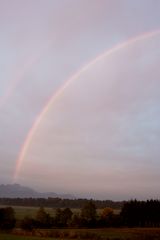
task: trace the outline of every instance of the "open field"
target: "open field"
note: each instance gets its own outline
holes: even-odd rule
[[[25,216],[29,216],[34,218],[35,217],[37,212],[39,208],[37,207],[31,207],[17,206],[13,206],[13,208],[15,211],[15,216],[17,220],[22,220]],[[54,216],[55,212],[55,209],[51,208],[45,208],[45,211],[51,215],[52,216]],[[0,207],[5,207],[1,205]]]
[[[40,207],[33,207],[17,206],[12,206],[15,211],[15,216],[17,220],[22,220],[25,216],[29,216],[34,218],[35,217],[37,212],[39,208]],[[55,210],[57,209],[53,208],[44,208],[46,212],[50,214],[50,216],[55,216]],[[79,213],[80,211],[80,209],[71,209],[73,213]],[[117,214],[121,211],[119,210],[114,210],[114,213]],[[0,205],[0,208],[7,207],[9,206],[6,205]],[[99,209],[98,208],[97,213],[99,213],[103,210]]]
[[[37,212],[39,208],[40,207],[33,207],[17,206],[12,206],[15,211],[15,216],[17,220],[22,220],[25,216],[29,216],[34,218],[35,217]],[[55,214],[56,209],[54,208],[44,208],[47,213],[48,213],[52,216],[56,215]],[[74,213],[78,212],[81,210],[77,209],[71,209]],[[0,205],[0,208],[7,207],[9,206],[5,205],[7,206],[4,205]]]
[[[38,235],[38,237],[30,236],[23,236],[27,234],[28,233],[21,232],[22,236],[7,234],[0,234],[0,240],[40,240],[47,239],[45,240],[61,239],[65,240],[66,239],[83,239],[104,240],[159,240],[160,238],[160,228],[109,228],[107,229],[64,229],[42,230],[36,230],[38,231],[33,234]]]

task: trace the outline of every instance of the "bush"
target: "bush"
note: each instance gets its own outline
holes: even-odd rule
[[[32,231],[34,229],[36,225],[36,221],[32,218],[28,217],[25,217],[21,222],[20,227],[24,230],[28,231]]]

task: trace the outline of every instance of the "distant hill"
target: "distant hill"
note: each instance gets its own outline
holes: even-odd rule
[[[0,187],[0,198],[44,198],[53,197],[51,198],[74,199],[75,197],[75,196],[68,194],[59,194],[52,192],[48,192],[42,193],[38,192],[31,188],[24,186],[19,185],[21,184],[6,184],[8,185],[1,184]]]

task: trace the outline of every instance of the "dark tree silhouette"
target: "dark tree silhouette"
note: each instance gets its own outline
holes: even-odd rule
[[[36,219],[38,227],[45,228],[49,228],[52,224],[52,219],[48,213],[46,213],[43,207],[40,207],[36,215]]]
[[[72,212],[70,209],[71,208],[67,208],[63,209],[64,210],[58,208],[56,211],[55,218],[55,226],[60,227],[66,227],[70,225],[71,223],[73,213]]]
[[[94,227],[96,222],[97,213],[96,211],[96,207],[93,201],[91,200],[85,204],[81,210],[81,218],[84,225],[90,227]]]
[[[140,227],[159,227],[160,225],[160,201],[156,200],[139,201],[135,200],[133,201],[132,199],[132,201],[125,203],[123,209],[122,207],[121,216],[123,220],[123,225],[125,225],[131,227],[137,226]]]
[[[16,221],[15,216],[15,215],[14,211],[12,207],[8,207],[6,208],[1,208],[0,211],[0,229],[5,230],[10,230],[14,228],[15,226]]]
[[[20,227],[24,230],[28,231],[32,231],[36,226],[37,228],[37,222],[35,221],[36,220],[30,217],[26,216],[21,222]]]

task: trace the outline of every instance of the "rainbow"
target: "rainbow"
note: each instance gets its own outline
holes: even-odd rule
[[[52,104],[56,103],[55,102],[61,95],[70,84],[73,80],[74,81],[79,78],[80,75],[82,74],[99,61],[106,57],[107,57],[119,50],[128,46],[129,46],[138,41],[144,40],[144,39],[153,37],[159,34],[160,32],[160,28],[156,30],[151,32],[147,32],[137,36],[133,38],[131,38],[124,42],[120,43],[99,55],[79,70],[66,80],[63,84],[49,99],[47,103],[34,122],[32,127],[28,133],[20,151],[18,158],[16,162],[15,173],[14,171],[13,181],[15,182],[17,179],[25,156],[30,144],[34,134],[43,118],[48,111]]]

